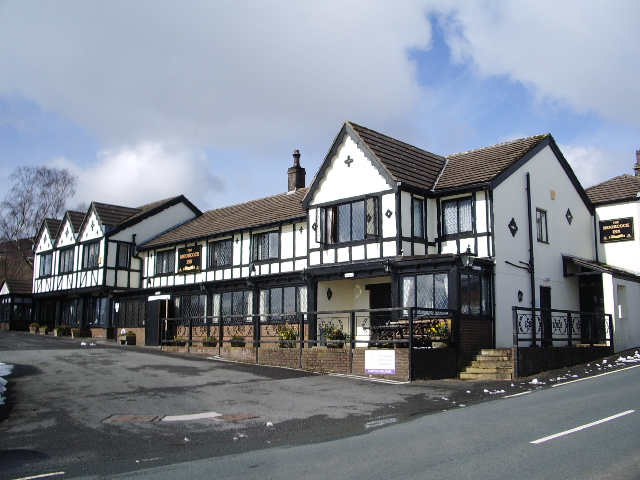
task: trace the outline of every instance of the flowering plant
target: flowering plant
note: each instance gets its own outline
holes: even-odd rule
[[[282,341],[294,341],[297,339],[298,335],[297,333],[289,323],[286,323],[283,329],[282,329],[278,332],[279,340]]]
[[[450,335],[449,323],[445,321],[441,321],[431,327],[429,331],[431,337],[449,337]]]

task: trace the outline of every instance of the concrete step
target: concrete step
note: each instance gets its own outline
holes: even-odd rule
[[[511,372],[507,373],[483,373],[485,374],[468,373],[462,372],[459,376],[460,379],[467,380],[511,380],[512,376]]]
[[[513,368],[513,362],[509,360],[502,360],[498,361],[490,360],[473,360],[470,366],[474,367],[489,368]]]
[[[487,367],[467,366],[464,371],[466,373],[497,373],[512,372],[512,366],[500,367]]]

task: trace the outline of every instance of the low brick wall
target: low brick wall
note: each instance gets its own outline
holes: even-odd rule
[[[414,351],[412,366],[413,374],[413,378],[427,380],[455,378],[457,375],[457,362],[455,349],[451,348],[434,348],[430,349],[418,349]]]
[[[545,371],[568,367],[590,362],[614,354],[613,347],[603,346],[591,346],[570,347],[522,347],[517,349],[518,364],[517,367],[517,374],[521,377],[533,375]]]
[[[458,364],[460,368],[470,364],[481,349],[489,349],[493,348],[493,324],[492,320],[468,318],[460,318],[460,340]]]

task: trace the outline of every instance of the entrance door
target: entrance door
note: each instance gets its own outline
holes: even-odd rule
[[[147,301],[146,318],[145,346],[160,346],[160,334],[161,330],[160,326],[161,318],[166,318],[166,301],[163,300]]]
[[[540,286],[540,306],[542,326],[542,346],[548,347],[552,345],[552,326],[551,303],[551,287]]]
[[[391,293],[391,283],[384,283],[382,284],[376,284],[366,285],[365,289],[369,291],[369,309],[392,308]],[[386,325],[390,320],[391,316],[391,312],[380,312],[371,314],[371,326]]]

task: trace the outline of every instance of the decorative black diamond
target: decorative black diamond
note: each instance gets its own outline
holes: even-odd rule
[[[508,226],[510,230],[513,237],[515,237],[516,233],[517,233],[518,229],[516,222],[514,218],[512,218]]]
[[[65,232],[65,236],[67,236],[68,238],[69,233],[69,229],[67,228]]]
[[[312,226],[312,229],[315,231],[317,231],[317,227],[318,228],[316,223],[315,222]]]
[[[388,209],[385,213],[385,216],[388,218],[390,218],[393,214],[394,213],[389,210]]]
[[[573,218],[573,216],[570,210],[571,209],[568,209],[565,216],[569,224],[571,225]]]
[[[349,155],[346,160],[344,162],[349,168],[352,162],[353,163],[354,159],[353,161]]]
[[[371,214],[367,214],[366,220],[368,224],[369,223],[372,221],[372,217]]]
[[[299,231],[301,234],[302,234],[304,230],[302,226],[300,226]]]
[[[91,230],[93,230],[95,226],[94,222],[92,220],[91,226]]]
[[[239,243],[239,239],[237,236],[235,239],[235,243],[238,244]]]

